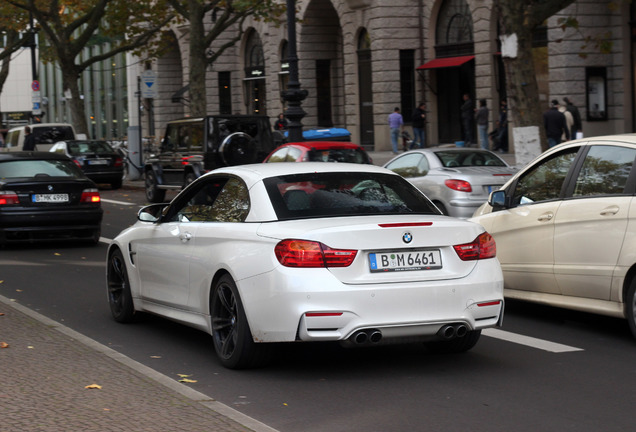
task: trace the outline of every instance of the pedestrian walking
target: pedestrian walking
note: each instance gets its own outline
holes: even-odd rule
[[[570,132],[570,137],[573,138],[571,131],[573,127],[574,121],[572,113],[567,110],[565,106],[559,104],[558,111],[564,114],[566,121],[566,126],[567,128]],[[562,134],[561,141],[565,141],[567,139],[566,138],[565,134]]]
[[[470,97],[467,93],[462,96],[464,101],[461,107],[461,115],[464,137],[465,144],[468,148],[472,144],[473,140],[474,121],[474,117],[475,109],[474,104]]]
[[[35,149],[35,139],[33,135],[32,134],[30,126],[26,126],[24,130],[25,135],[24,140],[23,147],[23,151],[34,151]]]
[[[567,127],[565,115],[558,110],[559,104],[558,100],[555,99],[551,101],[551,106],[543,115],[545,128],[549,147],[553,147],[561,143],[562,135],[565,134],[566,140],[570,140],[570,132]]]
[[[412,124],[414,135],[413,142],[412,140],[411,149],[416,147],[422,148],[426,147],[425,127],[426,113],[426,105],[424,102],[420,102],[420,104],[416,108],[413,113]]]
[[[487,104],[486,99],[480,99],[479,104],[480,106],[475,115],[475,120],[477,124],[478,128],[480,145],[482,149],[489,149],[488,133],[489,111]]]
[[[563,99],[566,103],[566,107],[567,111],[571,113],[573,118],[573,124],[570,131],[570,135],[571,139],[577,139],[577,133],[580,132],[582,133],[582,122],[580,113],[578,109],[567,96]]]
[[[286,130],[288,126],[288,122],[285,118],[283,113],[280,113],[277,119],[274,124],[274,129],[277,130],[282,130],[282,131]]]
[[[498,151],[502,153],[508,153],[508,130],[507,115],[508,111],[507,106],[507,101],[503,99],[500,104],[499,114],[499,118],[497,122],[497,129],[494,136],[495,136],[493,150]]]
[[[395,107],[393,113],[389,115],[388,120],[390,131],[391,142],[392,146],[392,150],[394,154],[398,154],[398,140],[402,130],[403,130],[403,118],[400,112],[400,107]]]

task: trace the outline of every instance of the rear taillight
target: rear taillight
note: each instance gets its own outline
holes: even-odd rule
[[[357,254],[357,250],[353,250],[333,249],[321,243],[317,242],[304,240],[287,239],[278,243],[275,248],[275,254],[278,260],[283,266],[290,267],[302,267],[306,268],[327,267],[345,267],[350,266]]]
[[[480,235],[471,243],[459,245],[455,245],[454,248],[460,259],[464,261],[477,260],[481,259],[494,258],[496,255],[496,245],[492,236],[489,233],[485,232]]]
[[[97,189],[85,189],[82,193],[80,201],[82,203],[99,203],[101,200],[100,195]]]
[[[15,192],[9,191],[0,191],[0,206],[5,205],[14,205],[19,204],[19,200],[18,196]]]
[[[72,159],[73,161],[76,165],[77,166],[81,168],[81,163],[76,159],[74,158]]]
[[[470,183],[466,181],[462,180],[453,179],[449,179],[444,182],[446,186],[453,190],[464,192],[472,192],[472,188]]]
[[[120,157],[116,157],[114,162],[114,166],[117,167],[119,167],[123,165],[123,159]]]

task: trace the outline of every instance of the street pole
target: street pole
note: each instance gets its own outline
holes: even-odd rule
[[[295,0],[287,0],[288,51],[289,73],[288,89],[282,92],[283,99],[287,102],[287,110],[285,114],[288,120],[288,142],[299,142],[303,141],[302,128],[301,120],[307,113],[302,109],[301,104],[308,94],[306,90],[301,90],[298,74],[298,62],[296,40],[296,19]]]
[[[33,81],[37,81],[38,77],[37,73],[37,69],[36,46],[37,48],[36,39],[36,34],[34,26],[34,20],[32,12],[30,12],[29,17],[30,28],[29,29],[29,47],[31,51],[32,80]]]

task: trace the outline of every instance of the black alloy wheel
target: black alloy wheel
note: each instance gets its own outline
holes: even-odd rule
[[[215,350],[223,366],[232,369],[241,369],[259,366],[265,361],[267,346],[254,343],[252,335],[238,293],[235,283],[229,275],[223,275],[213,289],[210,306],[212,325],[212,333]]]
[[[108,260],[107,271],[107,278],[108,300],[112,315],[115,321],[122,323],[128,323],[133,321],[135,311],[126,266],[121,251],[117,248],[110,256]]]

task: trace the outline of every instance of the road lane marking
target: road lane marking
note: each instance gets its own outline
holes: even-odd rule
[[[124,202],[115,200],[105,199],[102,198],[101,201],[113,204],[123,205],[134,206],[140,206],[139,204],[128,202]]]
[[[498,339],[515,343],[550,352],[557,353],[583,351],[583,349],[531,337],[517,334],[496,329],[486,329],[481,333],[487,336]]]

